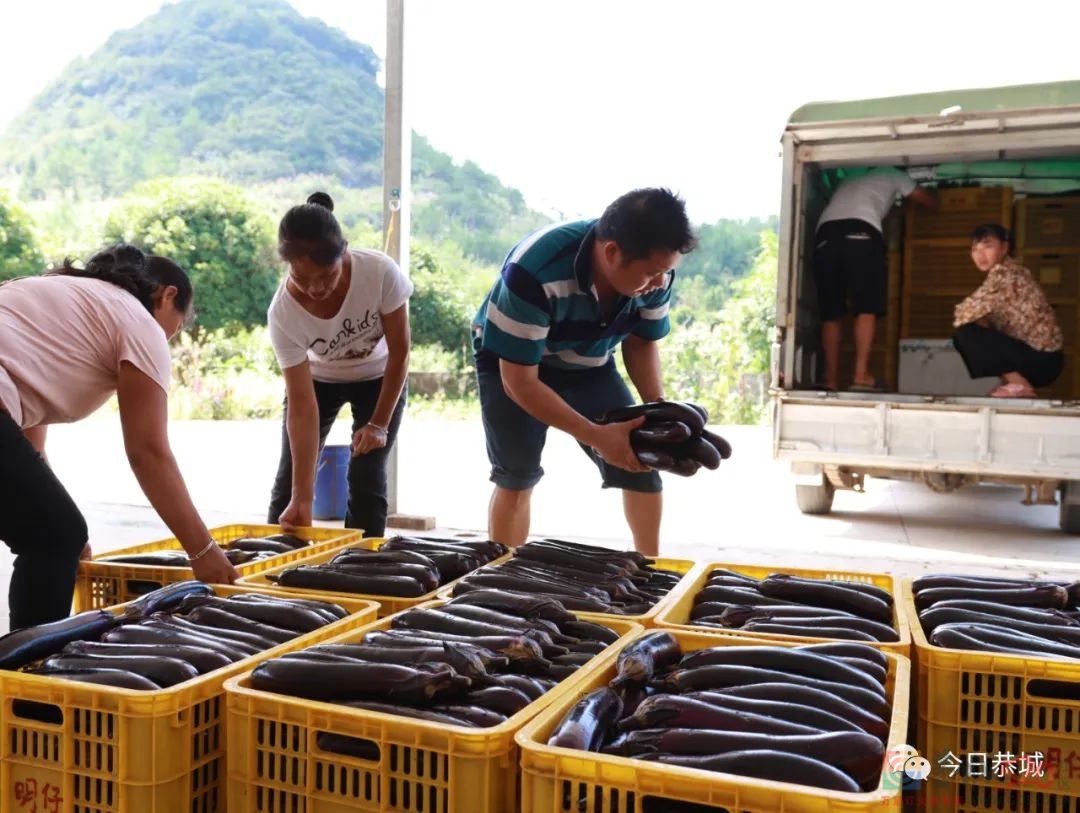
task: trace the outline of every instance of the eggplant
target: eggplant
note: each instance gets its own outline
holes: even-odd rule
[[[722,437],[711,432],[707,429],[703,429],[700,436],[711,444],[719,453],[721,459],[726,460],[730,458],[732,453],[732,448],[729,442]]]
[[[298,606],[326,616],[328,623],[346,618],[350,613],[338,604],[330,602],[293,597],[286,597],[259,593],[243,593],[229,596],[229,600],[234,602],[255,603],[284,604],[288,606]]]
[[[719,468],[722,458],[719,450],[703,437],[699,436],[673,446],[672,450],[676,458],[687,458],[695,461],[709,470],[715,470]]]
[[[841,769],[864,787],[877,782],[884,764],[884,747],[879,739],[860,731],[827,732],[812,734],[778,735],[761,734],[734,730],[708,730],[671,728],[663,730],[644,730],[629,733],[627,746],[639,748],[641,753],[658,752],[667,754],[709,756],[747,750],[772,750],[814,758]]]
[[[251,672],[251,685],[254,689],[315,700],[369,699],[372,695],[407,702],[426,701],[444,693],[460,692],[469,687],[468,679],[458,675],[447,664],[422,664],[408,666],[361,661],[349,662],[318,661],[304,658],[302,651],[262,662]]]
[[[425,595],[424,586],[412,578],[401,576],[364,576],[353,572],[321,566],[310,566],[300,565],[285,570],[271,578],[281,587],[286,587],[310,589],[341,593],[353,593],[365,595],[382,595],[395,597],[414,598]]]
[[[424,566],[413,564],[355,564],[348,560],[337,561],[319,566],[328,570],[341,571],[363,577],[407,577],[417,582],[426,593],[436,591],[441,583],[441,577],[434,565]]]
[[[674,672],[663,681],[661,687],[680,693],[714,690],[751,683],[783,682],[817,688],[840,697],[883,718],[890,716],[890,705],[877,688],[869,689],[862,686],[832,681],[760,667],[722,664],[702,666],[691,669],[681,669]]]
[[[474,727],[472,723],[451,714],[436,711],[429,707],[416,707],[388,702],[371,700],[349,700],[341,703],[343,706],[443,724]],[[382,756],[377,746],[371,751],[371,741],[321,731],[317,736],[317,746],[324,750],[376,761]]]
[[[782,607],[775,608],[759,608],[741,628],[750,630],[752,625],[759,625],[756,629],[762,629],[760,625],[774,625],[781,627],[789,625],[803,629],[828,628],[857,631],[870,637],[866,640],[882,642],[899,642],[899,635],[893,627],[876,621],[831,610],[818,610],[816,615],[790,614]],[[838,637],[823,631],[817,634],[809,633],[812,637]],[[793,632],[788,634],[802,635],[804,632]]]
[[[599,417],[598,423],[611,423],[631,421],[643,416],[646,418],[645,424],[667,422],[680,422],[686,425],[694,435],[700,434],[706,425],[700,412],[685,403],[674,401],[654,401],[608,410]]]
[[[303,607],[282,602],[244,603],[214,596],[189,596],[184,599],[179,609],[182,614],[190,612],[201,606],[212,607],[242,618],[299,634],[310,632],[323,627],[328,623],[325,616]]]
[[[78,682],[131,690],[150,691],[157,691],[163,687],[146,677],[124,669],[116,668],[97,668],[57,669],[53,668],[46,671],[33,671],[32,674],[41,674],[49,677],[70,680]]]
[[[180,629],[146,624],[132,624],[114,628],[101,637],[103,643],[125,645],[129,644],[162,646],[166,647],[179,645],[207,649],[225,657],[232,663],[255,653],[239,651],[228,642],[182,631]]]
[[[65,655],[91,655],[115,657],[123,657],[138,655],[153,657],[174,658],[191,664],[201,675],[230,665],[234,660],[210,648],[183,644],[136,644],[83,641],[75,641],[65,646],[61,653]]]
[[[474,705],[496,712],[508,718],[527,707],[532,701],[529,695],[513,687],[496,685],[487,687],[471,692],[463,698],[463,703]]]
[[[679,670],[692,670],[703,666],[724,665],[756,667],[859,687],[884,695],[884,690],[878,682],[864,673],[845,664],[835,658],[797,648],[770,646],[720,646],[700,649],[685,655],[678,664]]]
[[[141,596],[130,603],[124,613],[125,621],[135,619],[145,618],[159,612],[170,612],[177,609],[185,598],[189,596],[213,596],[213,589],[209,584],[196,580],[187,580],[168,585]]]
[[[682,697],[720,706],[724,708],[760,714],[823,731],[863,731],[856,723],[820,708],[803,704],[724,694],[717,692],[699,692],[683,695]]]
[[[874,642],[880,640],[869,633],[848,627],[832,626],[814,626],[807,624],[792,622],[785,623],[780,621],[773,623],[765,621],[752,621],[740,628],[748,632],[791,635],[806,638],[827,638],[859,642]]]
[[[818,727],[795,722],[765,713],[760,713],[747,710],[738,698],[725,706],[722,695],[715,695],[710,702],[688,695],[658,694],[643,700],[632,715],[619,720],[618,727],[621,731],[640,729],[667,728],[730,730],[764,734],[814,734],[822,732]]]
[[[534,594],[511,592],[489,589],[474,591],[451,600],[447,606],[464,604],[480,606],[501,613],[527,618],[538,618],[557,623],[575,621],[575,616],[555,600]]]
[[[456,635],[444,632],[409,629],[392,629],[387,631],[370,633],[364,637],[365,642],[375,645],[393,646],[395,641],[403,641],[412,647],[421,642],[425,645],[441,645],[445,643],[451,643],[459,647],[474,647],[492,652],[508,658],[510,662],[535,661],[546,663],[540,643],[532,638],[516,635],[494,636],[478,636]]]
[[[242,538],[232,542],[227,545],[227,549],[238,550],[248,552],[264,552],[274,554],[291,553],[296,549],[283,542],[266,538]]]
[[[584,751],[598,751],[608,734],[622,714],[622,702],[617,692],[609,687],[602,687],[581,698],[567,713],[557,726],[548,740],[547,745]]]
[[[888,657],[879,649],[861,644],[854,644],[842,642],[825,642],[799,646],[798,649],[825,655],[847,658],[857,658],[865,660],[878,666],[883,670],[887,670],[888,664]]]
[[[649,633],[625,646],[618,656],[616,666],[616,675],[610,683],[612,688],[617,689],[630,685],[645,685],[657,674],[666,670],[677,663],[682,656],[682,650],[677,640],[668,632],[658,631]]]
[[[677,457],[671,452],[649,450],[635,451],[636,458],[644,465],[654,469],[683,476],[691,476],[697,472],[702,465],[698,460],[687,457]]]
[[[212,627],[216,630],[224,630],[252,635],[275,644],[281,644],[292,640],[298,636],[295,631],[255,621],[243,616],[214,606],[198,606],[182,616],[200,626]]]
[[[883,740],[889,736],[889,715],[882,716],[869,711],[829,690],[780,680],[768,682],[736,684],[723,688],[712,690],[709,693],[766,700],[810,706],[824,710],[853,723],[863,730]]]
[[[957,599],[971,599],[1015,606],[1054,609],[1064,609],[1068,604],[1069,596],[1066,588],[1056,585],[1044,584],[1040,586],[1006,587],[992,589],[988,588],[960,587],[942,587],[928,588],[916,593],[914,597],[917,610],[922,611],[939,601]]]
[[[286,533],[270,534],[264,538],[274,541],[281,542],[289,546],[295,550],[302,550],[312,545],[312,542],[301,538],[292,534]]]
[[[497,674],[492,676],[492,681],[496,685],[515,689],[525,695],[530,701],[537,700],[545,694],[548,689],[542,682],[535,678],[512,674]]]
[[[927,589],[942,588],[967,588],[993,590],[998,589],[1012,589],[1026,587],[1041,586],[1052,582],[1029,579],[1021,579],[993,576],[953,574],[930,574],[915,579],[912,583],[912,589],[915,594]]]
[[[773,598],[846,611],[887,624],[893,623],[893,606],[881,598],[841,582],[800,578],[783,574],[773,574],[760,582],[759,589],[762,594]]]
[[[938,626],[930,636],[932,643],[939,646],[964,649],[981,649],[995,647],[989,651],[1024,653],[1044,657],[1053,657],[1067,659],[1080,659],[1080,648],[1074,644],[1061,644],[1027,633],[992,625],[975,623],[949,623]]]
[[[122,554],[111,556],[96,557],[93,561],[98,563],[121,564],[168,568],[190,568],[190,558],[182,551],[174,551],[164,550],[152,552],[135,554]]]
[[[681,421],[668,421],[670,422],[648,423],[630,431],[630,442],[635,451],[644,450],[656,450],[663,451],[665,447],[680,443],[691,439],[692,433],[689,427]]]
[[[104,610],[92,610],[52,622],[19,629],[0,637],[0,669],[16,670],[48,655],[54,654],[73,641],[96,639],[118,624],[118,617]]]
[[[997,616],[1004,618],[1038,624],[1050,624],[1075,627],[1080,625],[1080,621],[1065,611],[1059,609],[1006,605],[988,601],[969,599],[952,599],[935,602],[928,610],[951,609],[965,610]]]
[[[113,656],[109,655],[74,655],[60,654],[47,657],[41,665],[41,673],[47,674],[53,671],[66,671],[93,668],[111,668],[122,669],[148,678],[162,688],[167,688],[199,676],[199,671],[189,663],[174,657],[139,655]]]
[[[508,716],[491,709],[463,702],[459,704],[438,704],[431,707],[433,711],[448,714],[463,720],[465,724],[477,727],[490,727],[498,725],[506,721]]]
[[[751,778],[805,785],[838,792],[858,793],[861,787],[852,777],[835,767],[812,757],[770,749],[757,749],[706,756],[693,756],[662,754],[647,755],[645,759],[660,761],[666,764],[738,775]]]
[[[583,641],[587,640],[599,642],[605,646],[613,644],[620,638],[619,634],[613,630],[600,624],[573,618],[575,619],[559,623],[559,627],[563,634],[577,638]]]
[[[222,646],[245,657],[259,653],[274,646],[273,642],[247,633],[197,624],[183,617],[160,614],[155,615],[142,621],[138,626],[143,626],[181,632],[207,642],[217,642]]]
[[[440,663],[448,665],[460,674],[476,682],[486,682],[488,678],[487,668],[485,662],[476,651],[466,648],[445,644],[440,647],[432,646],[398,647],[379,647],[364,643],[358,644],[321,644],[302,650],[309,655],[315,653],[329,653],[364,661],[405,665],[425,663]]]

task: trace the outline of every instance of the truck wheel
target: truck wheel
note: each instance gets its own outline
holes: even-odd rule
[[[1060,497],[1059,526],[1064,533],[1072,535],[1080,535],[1080,482],[1074,481],[1069,481],[1062,486]]]
[[[798,507],[803,514],[812,515],[821,515],[829,513],[832,507],[835,491],[835,486],[823,475],[821,485],[796,485],[796,499]]]

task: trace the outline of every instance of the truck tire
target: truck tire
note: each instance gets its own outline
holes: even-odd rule
[[[796,485],[796,499],[799,510],[805,515],[821,515],[828,514],[831,510],[835,493],[835,486],[823,475],[821,485]]]
[[[1059,526],[1062,532],[1071,535],[1080,535],[1080,501],[1077,501],[1080,496],[1080,482],[1070,481],[1063,484],[1060,495]]]

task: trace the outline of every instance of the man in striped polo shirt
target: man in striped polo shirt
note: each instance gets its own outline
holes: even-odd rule
[[[541,455],[549,425],[572,435],[600,469],[603,486],[622,489],[625,514],[638,551],[651,557],[658,554],[662,504],[660,475],[637,461],[628,434],[645,419],[607,425],[594,422],[607,410],[635,403],[615,364],[613,350],[621,345],[625,368],[643,403],[664,398],[657,342],[669,332],[668,306],[677,261],[697,245],[681,199],[665,189],[639,189],[621,196],[598,219],[550,226],[528,236],[509,253],[500,276],[478,310],[472,329],[482,415],[494,489],[489,509],[489,536],[512,547],[522,544],[529,534],[531,490],[542,477]]]

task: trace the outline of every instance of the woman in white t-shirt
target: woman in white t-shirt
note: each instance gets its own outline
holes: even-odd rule
[[[404,412],[410,344],[408,301],[414,286],[389,256],[375,250],[349,249],[334,214],[331,196],[317,191],[302,205],[291,207],[279,225],[279,254],[289,267],[267,311],[271,340],[285,380],[286,392],[281,457],[271,496],[269,522],[287,527],[311,525],[317,457],[343,405],[349,404],[352,417],[352,452],[347,475],[349,490],[345,527],[362,528],[367,536],[383,536],[388,512],[387,461]]]
[[[73,422],[90,414],[116,393],[128,462],[149,501],[188,553],[196,577],[207,582],[230,583],[238,574],[209,534],[193,504],[170,448],[167,431],[167,401],[171,362],[168,341],[179,332],[192,310],[193,288],[184,270],[165,257],[147,256],[136,247],[120,245],[94,255],[81,270],[66,262],[62,268],[41,276],[17,278],[0,285],[0,537],[16,555],[9,591],[10,628],[15,629],[65,618],[70,612],[79,556],[89,557],[87,522],[43,456],[46,433],[49,424]]]

